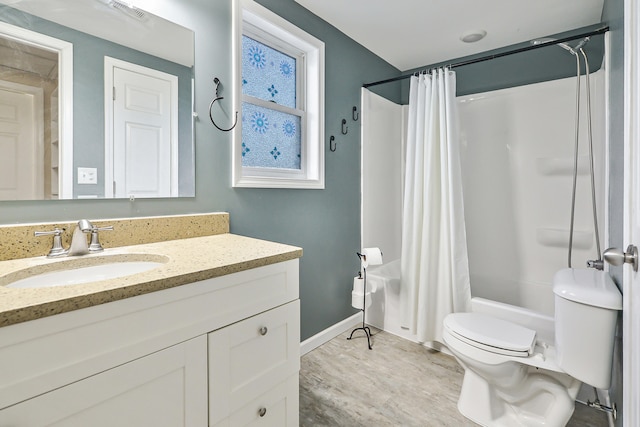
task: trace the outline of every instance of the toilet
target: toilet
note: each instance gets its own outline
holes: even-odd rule
[[[465,370],[463,383],[457,407],[464,416],[481,425],[489,427],[542,426],[565,426],[573,413],[576,397],[582,382],[603,390],[610,388],[614,340],[618,311],[622,309],[622,296],[609,275],[603,271],[569,268],[558,271],[553,278],[555,309],[554,328],[555,338],[552,342],[532,326],[525,323],[526,316],[514,316],[514,321],[478,312],[448,314],[443,321],[443,341]]]

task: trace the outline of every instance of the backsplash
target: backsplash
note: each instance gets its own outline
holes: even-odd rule
[[[113,225],[114,231],[100,231],[100,241],[105,249],[109,248],[213,235],[229,233],[229,213],[213,213],[167,216],[97,220],[89,219],[94,226],[101,227]],[[0,225],[0,261],[7,260],[43,256],[48,253],[52,245],[52,236],[34,237],[34,231],[50,231],[57,227],[65,230],[62,237],[64,248],[68,247],[77,222],[78,221],[8,225]]]

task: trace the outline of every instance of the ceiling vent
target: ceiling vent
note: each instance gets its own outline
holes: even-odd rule
[[[110,6],[135,19],[141,21],[145,21],[146,15],[144,11],[135,7],[135,6],[126,3],[118,0],[110,0],[108,3]]]

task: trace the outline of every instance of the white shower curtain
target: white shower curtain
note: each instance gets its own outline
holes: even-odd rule
[[[445,316],[451,312],[470,311],[470,289],[459,152],[459,138],[455,96],[456,88],[455,71],[439,69],[429,74],[411,77],[408,123],[403,213],[401,267],[401,300],[402,324],[415,334],[420,342],[442,342],[442,322]]]

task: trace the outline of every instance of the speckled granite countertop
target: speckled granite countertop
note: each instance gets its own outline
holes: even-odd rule
[[[48,259],[43,256],[39,257],[0,261],[0,327],[144,294],[173,287],[301,257],[302,249],[297,247],[225,233],[216,235],[106,249],[100,254],[92,254],[79,257],[65,257],[58,259]],[[16,273],[28,268],[32,269],[28,274],[40,273],[60,269],[60,263],[73,262],[76,267],[95,265],[101,260],[95,259],[108,256],[123,259],[167,261],[160,266],[145,272],[119,278],[90,283],[55,287],[22,289],[4,287],[7,282],[26,274]]]

